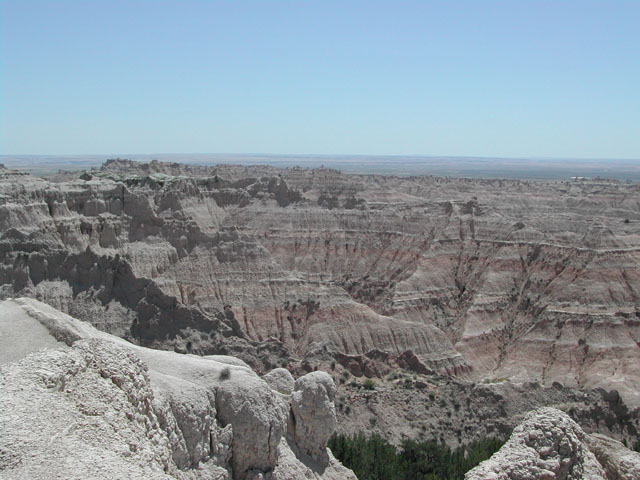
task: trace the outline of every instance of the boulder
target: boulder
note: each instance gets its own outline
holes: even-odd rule
[[[275,368],[262,377],[273,390],[285,395],[291,395],[294,388],[294,379],[291,373],[287,369],[281,368]]]
[[[603,469],[594,455],[588,448],[584,431],[564,413],[552,408],[541,408],[530,413],[521,424],[516,427],[507,443],[489,459],[483,462],[465,475],[465,480],[602,480],[607,478]]]

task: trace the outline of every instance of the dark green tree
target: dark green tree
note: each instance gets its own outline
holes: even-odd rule
[[[485,438],[457,448],[453,451],[447,446],[434,440],[426,441],[404,440],[399,450],[376,433],[366,437],[362,432],[352,436],[335,435],[329,440],[329,445],[335,457],[354,472],[360,480],[463,480],[464,474],[482,461],[488,458],[502,446],[503,442],[494,438]]]

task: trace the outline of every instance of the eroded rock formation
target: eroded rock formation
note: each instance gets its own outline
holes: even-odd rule
[[[329,439],[336,428],[336,413],[334,403],[336,389],[333,379],[325,372],[312,372],[295,381],[291,402],[291,413],[288,430],[291,436],[300,449],[314,459],[322,459],[326,454],[326,447]]]
[[[435,439],[452,447],[491,437],[506,440],[517,425],[521,423],[529,411],[548,406],[563,411],[587,433],[598,432],[633,445],[640,433],[640,412],[625,405],[614,391],[594,390],[580,391],[557,384],[545,388],[537,383],[514,383],[506,381],[479,384],[468,381],[409,373],[393,373],[381,380],[377,378],[374,389],[365,388],[362,381],[351,376],[347,377],[344,371],[336,375],[338,387],[335,403],[338,417],[338,433],[352,435],[361,432],[377,433],[398,446],[404,438],[419,440]]]
[[[613,439],[601,434],[595,433],[588,436],[586,440],[587,446],[594,454],[605,470],[608,480],[619,480],[640,478],[640,453],[632,451],[627,448],[621,443]]]
[[[622,478],[638,478],[640,459],[640,455],[627,449],[621,444],[602,435],[589,436],[565,414],[553,408],[544,408],[531,412],[522,423],[515,428],[509,440],[498,452],[465,475],[465,480],[536,480],[540,479],[559,480],[598,480]]]
[[[542,182],[350,175],[329,169],[184,165],[171,163],[114,160],[89,173],[62,175],[57,183],[4,169],[0,170],[0,298],[28,295],[138,345],[203,355],[236,355],[261,374],[285,366],[297,374],[322,369],[363,377],[385,378],[398,369],[416,377],[413,384],[443,383],[443,378],[455,378],[455,387],[441,389],[448,395],[437,434],[462,441],[484,432],[485,424],[505,435],[523,411],[510,407],[523,398],[531,408],[549,403],[574,412],[572,417],[588,430],[597,421],[621,439],[637,435],[637,414],[631,410],[640,404],[640,188],[610,181]],[[485,381],[500,397],[490,415],[504,407],[511,416],[504,422],[494,418],[466,432],[462,417],[467,398]],[[405,391],[384,392],[378,407],[397,404]],[[351,430],[362,424],[339,410],[338,415]],[[404,422],[413,437],[423,427]],[[573,390],[559,396],[553,383]],[[346,392],[355,399],[365,401],[362,392]],[[354,410],[370,411],[368,404],[355,404]],[[615,390],[621,398],[603,399]]]
[[[318,424],[328,418],[325,412],[316,412],[294,401],[291,409],[291,396],[273,390],[243,362],[233,357],[218,356],[200,357],[150,349],[130,344],[31,299],[17,299],[0,302],[0,329],[3,353],[0,424],[1,473],[8,478],[120,478],[291,479],[301,472],[308,478],[326,479],[355,478],[351,472],[340,465],[326,448],[326,440],[318,436],[299,439],[294,432],[287,434],[287,419],[293,410],[310,424],[330,435],[335,423]],[[313,461],[295,454],[299,451],[314,451]],[[329,376],[323,379],[326,388],[335,388]],[[315,379],[303,377],[297,380],[302,386]],[[313,395],[305,388],[305,397],[314,405]],[[317,391],[321,403],[328,399]],[[333,406],[322,403],[330,411]]]

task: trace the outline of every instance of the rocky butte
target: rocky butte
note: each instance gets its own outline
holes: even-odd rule
[[[292,466],[302,454],[315,460],[325,450],[326,438],[309,433],[325,424],[341,432],[376,431],[393,442],[427,435],[455,446],[490,434],[505,438],[536,409],[550,406],[565,413],[587,436],[597,432],[627,443],[638,440],[640,390],[640,186],[605,180],[537,182],[531,181],[349,175],[330,169],[184,165],[177,163],[142,163],[117,159],[85,173],[62,173],[49,181],[8,169],[0,169],[0,298],[33,298],[96,328],[63,353],[35,353],[7,366],[16,380],[50,361],[64,369],[96,364],[91,358],[109,355],[103,335],[130,354],[112,360],[132,363],[115,368],[140,370],[135,394],[171,402],[180,397],[170,418],[160,406],[145,424],[170,444],[157,447],[174,460],[157,463],[163,472],[185,471],[213,458],[216,442],[188,450],[200,440],[185,438],[177,458],[170,424],[184,417],[196,423],[215,417],[221,440],[251,435],[240,426],[225,434],[230,416],[211,399],[243,374],[270,392],[264,399],[287,397],[285,409],[301,422],[274,427],[268,453],[238,453],[212,463],[238,478],[254,470],[275,475],[284,446],[272,439],[287,438]],[[219,380],[222,366],[200,375],[200,365],[213,365],[213,358],[235,357],[242,374],[229,367],[231,382]],[[184,381],[204,395],[199,405],[191,405],[184,390],[174,386]],[[186,366],[179,373],[163,370],[160,359],[169,357]],[[32,300],[10,300],[6,307],[21,310]],[[305,410],[317,412],[316,395],[325,412],[308,419]],[[374,390],[362,389],[364,378],[375,379]],[[285,370],[298,377],[293,388]],[[182,415],[191,407],[199,412]]]

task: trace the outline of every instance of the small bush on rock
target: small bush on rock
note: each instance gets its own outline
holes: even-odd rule
[[[370,379],[366,379],[364,382],[364,388],[368,390],[373,390],[376,388],[376,384],[374,380]]]
[[[219,380],[223,381],[229,379],[230,377],[230,369],[229,367],[225,367],[220,373],[219,376]]]

